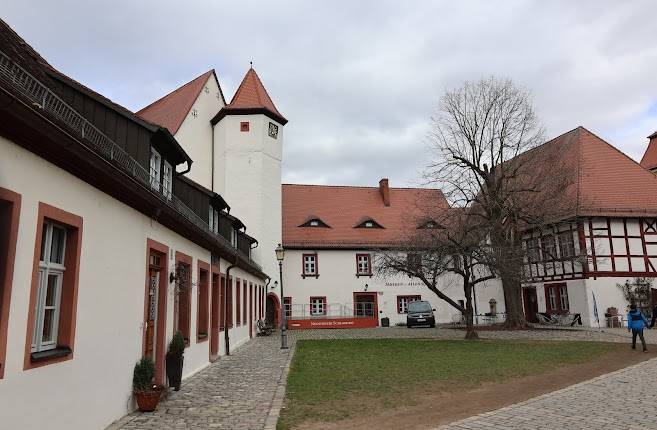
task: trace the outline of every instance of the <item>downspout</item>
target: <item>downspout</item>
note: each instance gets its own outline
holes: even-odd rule
[[[228,284],[230,281],[231,295],[232,298],[232,282],[230,279],[230,273],[231,269],[237,266],[238,255],[235,253],[235,262],[229,266],[226,270],[225,288],[224,301],[224,335],[226,355],[230,355],[230,347],[229,336],[228,321],[227,317],[228,313]],[[231,310],[231,316],[232,314],[232,309]],[[230,306],[232,307],[232,302]]]
[[[214,192],[214,186],[215,166],[215,150],[214,139],[215,141],[214,135],[215,129],[214,131],[214,126],[211,124],[212,137],[211,142],[211,185],[210,189]]]

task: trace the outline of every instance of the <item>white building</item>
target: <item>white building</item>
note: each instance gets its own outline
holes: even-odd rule
[[[268,276],[251,251],[259,242],[245,232],[244,222],[227,212],[231,208],[208,180],[207,138],[211,139],[210,109],[213,117],[223,110],[223,97],[212,94],[212,104],[201,90],[191,111],[184,114],[183,119],[197,118],[194,108],[207,117],[204,129],[194,130],[183,121],[174,136],[166,126],[147,121],[60,73],[44,60],[0,20],[0,248],[0,400],[0,427],[16,429],[66,428],[101,429],[132,410],[132,368],[142,356],[151,356],[156,364],[156,383],[165,384],[164,359],[168,342],[177,329],[187,338],[183,377],[194,374],[226,351],[222,325],[228,326],[231,350],[255,335],[255,321],[264,316],[265,286]],[[218,88],[213,72],[200,88]],[[263,121],[264,114],[251,113],[250,121]],[[177,172],[187,172],[199,184]],[[230,190],[230,195],[239,196],[239,190]],[[263,225],[256,219],[256,231]]]
[[[406,322],[406,304],[412,300],[428,300],[436,310],[436,321],[442,323],[451,322],[461,314],[458,310],[438,297],[419,281],[403,275],[392,278],[379,277],[373,267],[376,252],[397,247],[408,234],[426,226],[427,219],[422,213],[423,201],[447,208],[448,204],[440,190],[413,188],[390,188],[387,179],[382,179],[377,187],[324,186],[283,184],[283,242],[286,252],[284,263],[284,292],[291,328],[373,327],[379,325],[382,318],[388,318],[391,325]],[[504,313],[504,301],[499,282],[489,281],[475,287],[476,309],[480,314],[493,312]],[[465,301],[461,280],[456,277],[444,276],[440,281],[440,290],[456,301]]]

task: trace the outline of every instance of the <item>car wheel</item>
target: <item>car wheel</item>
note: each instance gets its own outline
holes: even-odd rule
[[[435,324],[430,324],[429,328],[430,327],[431,328],[435,328]]]

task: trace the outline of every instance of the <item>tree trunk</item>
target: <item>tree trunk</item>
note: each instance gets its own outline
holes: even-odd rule
[[[514,276],[503,276],[502,279],[503,289],[505,301],[505,307],[507,315],[504,327],[518,329],[527,327],[526,319],[525,319],[522,300],[521,282]]]
[[[467,278],[464,278],[463,282],[464,292],[466,300],[465,314],[464,314],[466,322],[466,332],[465,339],[471,340],[472,339],[478,339],[478,335],[475,329],[474,322],[474,314],[472,300],[472,286]]]

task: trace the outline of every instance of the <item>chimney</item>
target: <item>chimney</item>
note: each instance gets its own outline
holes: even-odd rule
[[[383,201],[385,206],[390,206],[389,184],[388,179],[384,178],[379,181],[379,190]]]

